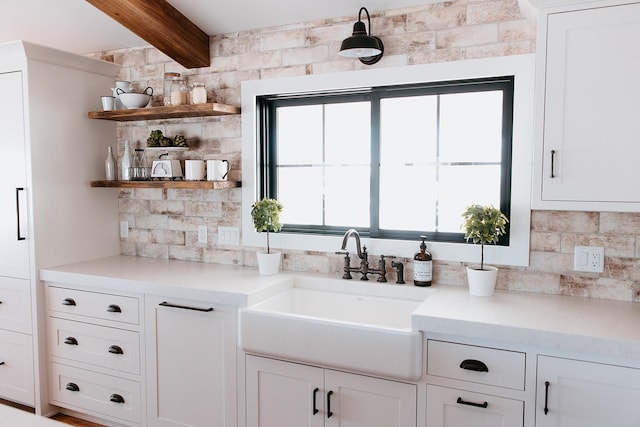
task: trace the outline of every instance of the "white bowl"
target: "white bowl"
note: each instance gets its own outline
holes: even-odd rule
[[[151,87],[147,87],[143,93],[125,92],[121,88],[116,89],[119,99],[125,108],[130,109],[142,108],[146,107],[149,103],[151,99],[153,91]]]

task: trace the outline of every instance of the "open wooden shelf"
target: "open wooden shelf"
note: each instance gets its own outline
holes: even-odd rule
[[[241,181],[193,181],[171,180],[157,180],[135,181],[111,181],[101,180],[99,181],[90,181],[90,187],[119,188],[145,188],[178,189],[212,189],[216,190],[221,189],[225,189],[241,187]]]
[[[240,107],[216,103],[208,103],[206,104],[171,106],[163,106],[134,109],[123,109],[107,111],[96,111],[88,112],[88,117],[92,119],[97,119],[119,121],[132,121],[149,120],[211,116],[238,115],[241,111]]]

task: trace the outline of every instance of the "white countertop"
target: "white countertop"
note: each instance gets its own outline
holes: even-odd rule
[[[640,368],[640,303],[636,303],[521,292],[497,292],[491,297],[477,297],[469,295],[467,287],[436,285],[431,287],[433,291],[412,315],[412,329],[434,333],[490,340],[569,352],[576,352],[609,358],[637,361]],[[162,296],[214,302],[242,307],[254,304],[291,286],[296,276],[309,276],[336,279],[335,275],[325,275],[285,272],[272,276],[261,276],[255,268],[185,261],[126,256],[117,256],[41,270],[41,280],[88,288],[151,294]]]
[[[0,422],[3,426],[24,427],[68,427],[68,425],[40,416],[6,405],[0,404]]]
[[[412,328],[436,333],[521,344],[555,350],[581,353],[620,359],[640,361],[640,304],[636,303],[544,294],[517,292],[497,292],[492,297],[478,297],[470,295],[466,287],[450,286],[433,286],[435,292],[412,314]]]
[[[40,273],[41,280],[83,287],[90,289],[101,289],[139,293],[145,293],[161,296],[216,302],[215,303],[242,306],[251,305],[284,288],[293,275],[286,272],[271,276],[261,276],[255,268],[176,260],[168,260],[130,256],[115,256],[96,260],[82,262],[56,267],[42,269]]]

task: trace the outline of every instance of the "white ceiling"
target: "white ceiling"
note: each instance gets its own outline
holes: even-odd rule
[[[98,51],[142,46],[149,44],[83,0],[0,0],[0,42],[23,40],[80,54]],[[321,19],[352,16],[355,22],[360,7],[365,6],[371,12],[431,3],[435,0],[236,0],[168,0],[172,5],[209,35],[225,34],[245,30],[305,22]]]

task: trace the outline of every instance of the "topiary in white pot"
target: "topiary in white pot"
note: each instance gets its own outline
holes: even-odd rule
[[[267,251],[257,251],[257,257],[259,273],[263,275],[269,275],[278,274],[280,267],[280,258],[281,254],[278,250],[272,252],[270,248],[269,235],[270,232],[277,232],[281,230],[283,226],[280,222],[280,214],[282,213],[283,207],[276,199],[264,198],[262,200],[255,202],[252,206],[251,214],[256,232],[266,232]]]
[[[494,291],[497,277],[498,268],[484,265],[484,244],[496,244],[501,236],[505,234],[505,228],[508,221],[507,217],[498,209],[490,205],[484,206],[476,204],[468,206],[463,214],[464,221],[463,226],[465,230],[465,238],[467,241],[471,240],[474,244],[481,243],[481,261],[480,265],[471,265],[467,267],[467,274],[469,286],[469,291],[472,295],[481,296],[492,296]]]

